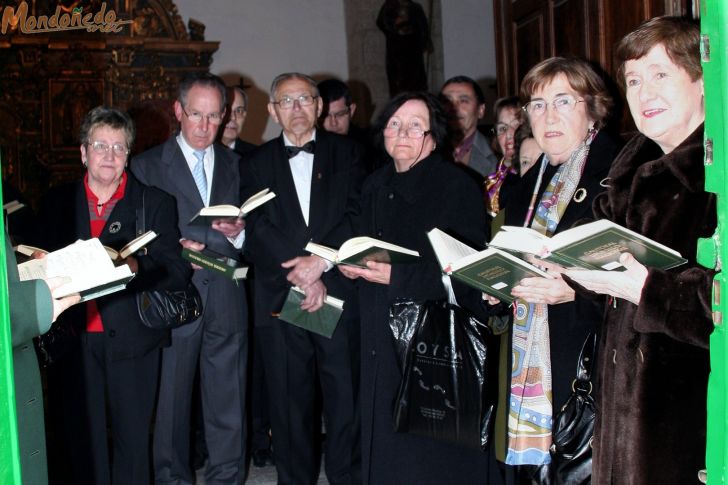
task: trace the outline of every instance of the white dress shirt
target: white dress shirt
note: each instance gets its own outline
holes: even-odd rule
[[[213,146],[209,145],[204,151],[203,165],[207,182],[207,189],[206,200],[203,201],[205,207],[209,206],[210,197],[212,190],[215,156]],[[178,144],[184,156],[191,173],[193,173],[198,160],[194,153],[196,150],[189,145],[181,132],[176,138]],[[242,248],[245,238],[245,232],[244,230],[235,238],[227,238],[236,249]]]

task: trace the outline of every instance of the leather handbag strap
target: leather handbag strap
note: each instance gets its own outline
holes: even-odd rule
[[[143,189],[142,194],[142,204],[141,208],[136,208],[136,235],[139,236],[146,232],[145,227],[145,194],[147,190]]]
[[[591,390],[591,377],[596,349],[597,337],[596,333],[593,332],[588,335],[583,344],[578,360],[576,378],[573,384],[575,388],[578,384],[580,388]]]

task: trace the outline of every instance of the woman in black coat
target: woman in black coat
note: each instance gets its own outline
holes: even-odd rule
[[[50,443],[56,454],[56,462],[70,460],[72,483],[115,484],[148,484],[151,477],[149,439],[159,377],[160,349],[170,343],[169,330],[155,330],[144,326],[138,316],[135,294],[146,289],[184,289],[191,276],[191,267],[181,257],[175,202],[171,197],[156,189],[144,186],[125,171],[128,153],[134,139],[134,126],[127,114],[111,108],[99,107],[88,113],[82,125],[80,136],[82,161],[87,170],[83,180],[53,189],[44,200],[39,222],[38,244],[50,250],[60,249],[78,240],[98,237],[102,244],[118,250],[136,237],[137,224],[143,211],[143,230],[154,230],[158,235],[145,249],[119,262],[128,264],[135,276],[126,289],[76,306],[62,315],[63,323],[78,330],[81,337],[80,345],[49,368],[49,401],[57,436],[65,443]],[[108,428],[112,430],[112,456],[108,449]]]
[[[396,298],[437,299],[446,298],[439,267],[426,235],[427,230],[437,227],[474,246],[482,246],[485,240],[486,219],[477,185],[453,165],[443,160],[434,150],[444,139],[446,125],[437,99],[427,93],[406,93],[392,99],[380,117],[384,146],[394,162],[371,175],[364,184],[361,200],[361,224],[360,233],[418,251],[422,257],[416,263],[390,264],[369,262],[367,269],[339,266],[340,270],[350,278],[359,278],[362,337],[361,396],[363,482],[380,485],[419,484],[467,484],[487,481],[488,468],[487,454],[414,435],[393,432],[393,404],[401,379],[393,345],[393,336],[388,324],[388,309]],[[459,304],[475,303],[481,299],[478,292],[456,288]]]

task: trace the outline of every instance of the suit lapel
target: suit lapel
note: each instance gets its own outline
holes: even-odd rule
[[[230,190],[231,183],[235,180],[233,162],[228,154],[222,146],[215,144],[213,145],[214,155],[214,162],[213,175],[211,183],[210,205],[216,205],[225,203],[229,203],[229,198],[226,197]]]
[[[331,174],[331,166],[329,154],[329,138],[319,132],[317,135],[317,139],[314,157],[312,176],[309,218],[309,234],[318,234],[318,230],[325,218],[326,212],[326,202],[328,198],[330,185],[328,179]]]
[[[298,227],[306,227],[305,220],[300,205],[288,158],[284,148],[283,136],[281,135],[273,149],[274,151],[273,156],[275,176],[274,179],[280,182],[280,189],[274,191],[280,199],[280,203],[284,211],[294,219],[292,222]]]
[[[77,234],[79,239],[86,240],[91,238],[90,223],[88,200],[86,196],[84,183],[82,179],[77,185],[75,193],[75,199],[76,215],[75,222],[76,230],[75,234]]]
[[[167,165],[166,176],[176,188],[175,193],[177,197],[186,197],[194,208],[199,211],[204,205],[186,160],[179,145],[175,136],[170,138],[165,145],[162,156],[162,162]]]

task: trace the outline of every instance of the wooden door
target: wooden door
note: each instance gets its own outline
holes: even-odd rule
[[[613,47],[620,38],[640,24],[645,19],[664,14],[683,15],[692,15],[694,7],[692,0],[494,0],[498,72],[497,76],[499,96],[517,94],[520,81],[532,66],[547,57],[573,55],[594,62],[613,77],[616,71],[613,59]]]

